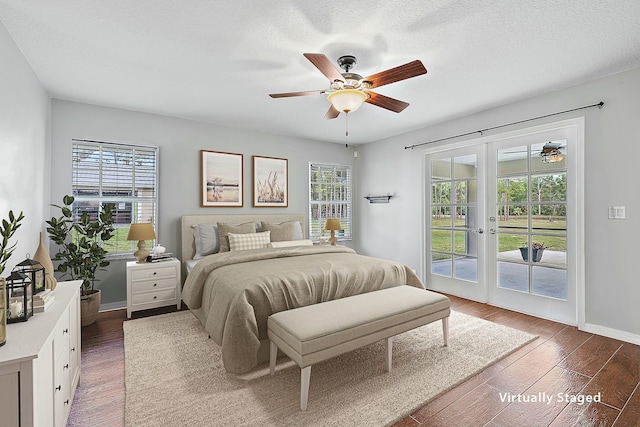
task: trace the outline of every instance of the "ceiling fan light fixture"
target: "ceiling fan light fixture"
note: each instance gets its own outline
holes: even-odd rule
[[[336,110],[347,113],[356,111],[369,96],[365,92],[354,89],[344,89],[336,91],[329,94],[327,98]]]
[[[558,146],[550,142],[546,144],[541,151],[540,154],[542,162],[547,164],[550,163],[555,163],[560,162],[564,160],[564,156]]]

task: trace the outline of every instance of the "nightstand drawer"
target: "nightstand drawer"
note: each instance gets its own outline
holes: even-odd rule
[[[169,277],[176,278],[176,270],[175,266],[155,267],[155,266],[151,268],[146,268],[134,269],[131,273],[131,279],[134,281],[151,279],[163,277]]]
[[[176,277],[167,277],[165,278],[160,278],[151,280],[133,281],[131,285],[133,293],[148,291],[153,290],[159,290],[168,288],[175,289],[176,285]]]
[[[176,291],[175,287],[171,289],[160,290],[156,292],[151,292],[134,294],[132,298],[133,305],[152,303],[163,301],[172,300],[176,300]]]

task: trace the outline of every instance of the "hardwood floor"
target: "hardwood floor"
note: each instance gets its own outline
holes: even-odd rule
[[[394,427],[435,426],[485,426],[489,427],[530,426],[610,426],[621,427],[640,426],[640,346],[580,331],[573,327],[458,298],[450,297],[454,310],[539,335],[538,339],[515,352],[463,383],[432,401],[397,423]],[[126,309],[100,313],[95,324],[82,329],[82,367],[81,380],[71,410],[68,426],[123,426],[125,397],[124,376],[124,353],[122,324],[126,318]],[[134,318],[175,311],[175,307],[134,313]],[[597,397],[597,402],[579,402],[590,396]]]

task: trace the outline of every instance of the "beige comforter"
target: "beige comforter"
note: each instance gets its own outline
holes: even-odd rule
[[[405,284],[417,287],[424,287],[412,270],[400,263],[356,254],[352,249],[344,247],[316,246],[301,246],[275,249],[262,249],[221,253],[206,257],[197,264],[188,276],[183,289],[182,298],[191,310],[200,310],[199,317],[211,337],[222,347],[223,363],[227,372],[236,373],[246,372],[258,364],[258,349],[267,341],[267,319],[269,315],[281,311],[371,291]]]

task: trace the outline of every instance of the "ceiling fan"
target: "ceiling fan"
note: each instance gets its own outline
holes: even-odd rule
[[[337,62],[345,72],[341,73],[324,54],[310,53],[305,53],[304,56],[329,79],[330,87],[324,90],[319,90],[283,93],[272,94],[268,95],[273,98],[277,98],[326,94],[331,105],[324,118],[329,119],[334,119],[342,112],[347,113],[355,111],[364,102],[398,113],[404,110],[410,104],[372,91],[371,89],[427,73],[426,69],[420,60],[416,60],[403,65],[380,72],[364,78],[360,75],[350,72],[356,62],[355,56],[347,55],[339,57]]]

